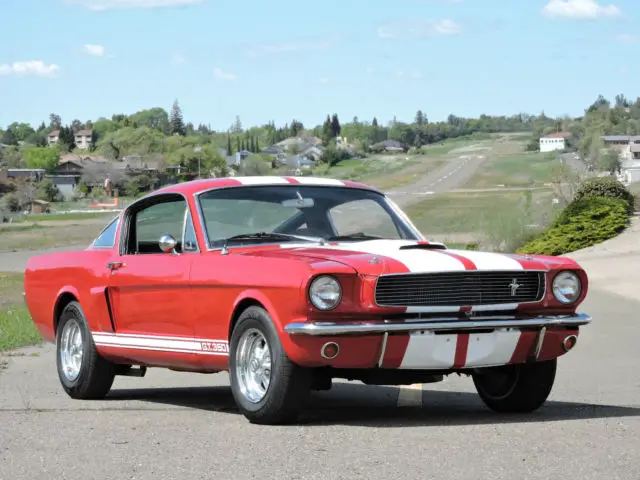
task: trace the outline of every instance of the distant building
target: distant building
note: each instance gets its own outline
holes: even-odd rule
[[[92,130],[88,130],[84,129],[77,132],[76,131],[74,140],[77,148],[82,149],[88,149],[91,145]]]
[[[47,141],[48,145],[51,146],[57,144],[59,140],[59,135],[60,131],[58,130],[53,130],[48,134]]]
[[[559,150],[564,150],[567,146],[567,139],[571,137],[571,132],[556,132],[540,137],[539,144],[539,148],[540,152],[549,152]]]

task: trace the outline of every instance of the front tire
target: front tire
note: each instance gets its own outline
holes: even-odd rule
[[[294,364],[287,356],[280,341],[278,333],[268,313],[262,307],[252,306],[243,311],[231,335],[229,369],[231,389],[238,408],[251,423],[272,425],[292,422],[296,420],[311,389],[312,377],[311,370]]]
[[[474,373],[472,377],[476,390],[483,401],[491,410],[502,413],[530,413],[541,407],[546,401],[552,389],[555,379],[557,364],[557,358],[547,361],[512,365],[487,369],[482,372]]]
[[[115,365],[100,356],[96,349],[81,306],[77,301],[72,301],[64,308],[59,321],[56,333],[56,354],[58,375],[63,388],[70,397],[76,399],[100,399],[107,395],[111,388],[115,377]]]

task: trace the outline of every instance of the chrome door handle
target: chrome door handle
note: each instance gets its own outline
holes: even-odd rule
[[[120,261],[112,261],[107,263],[107,268],[111,270],[112,271],[117,270],[127,265],[124,262]]]

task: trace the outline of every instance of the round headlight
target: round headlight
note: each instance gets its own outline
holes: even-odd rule
[[[581,283],[579,277],[573,272],[566,271],[558,274],[554,279],[552,285],[553,294],[558,301],[564,304],[571,304],[577,300],[581,293]]]
[[[341,301],[342,290],[339,282],[334,278],[330,276],[320,276],[312,281],[309,288],[309,297],[313,305],[320,310],[330,310],[335,308]]]

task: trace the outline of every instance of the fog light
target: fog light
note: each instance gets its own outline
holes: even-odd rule
[[[562,344],[565,351],[566,352],[570,351],[573,347],[574,348],[577,342],[577,338],[575,335],[572,335],[568,336],[564,339]]]
[[[339,353],[339,347],[337,343],[333,342],[328,342],[323,345],[320,353],[323,358],[328,359],[332,359],[336,357]]]

